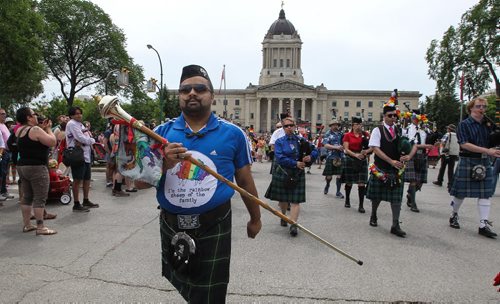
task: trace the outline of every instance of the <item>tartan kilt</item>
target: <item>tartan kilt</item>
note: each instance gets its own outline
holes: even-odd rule
[[[212,226],[208,226],[208,229],[203,227],[193,230],[178,230],[177,227],[171,227],[160,215],[160,228],[162,255],[162,275],[169,280],[171,284],[175,287],[188,303],[225,303],[230,271],[231,239],[231,211],[229,211],[225,217],[218,222],[214,222]],[[183,231],[187,233],[195,240],[196,248],[195,256],[191,257],[187,265],[183,264],[178,269],[174,270],[169,263],[169,257],[172,253],[171,241],[173,237],[178,231]]]
[[[402,200],[404,184],[403,182],[398,186],[391,189],[387,185],[372,174],[370,174],[368,185],[366,191],[366,197],[373,201],[386,201],[397,204],[401,204]]]
[[[460,157],[457,168],[455,171],[450,191],[450,195],[460,198],[491,198],[494,192],[495,186],[493,168],[489,159],[487,158],[478,158]],[[486,176],[484,180],[480,181],[471,180],[473,166],[480,164],[486,166]]]
[[[361,183],[366,184],[368,179],[368,164],[367,160],[362,161],[353,158],[349,156],[346,156],[343,163],[343,169],[341,179],[341,183],[354,184],[359,184]],[[361,162],[362,164],[361,168],[356,166],[355,162]]]
[[[305,203],[305,174],[304,170],[284,168],[276,165],[273,171],[272,180],[265,194],[265,197],[271,200],[282,202],[297,203]],[[284,183],[285,179],[287,176],[282,170],[286,170],[288,174],[293,176],[297,176],[298,180],[298,183],[296,187],[292,189],[285,188]]]
[[[328,176],[341,175],[342,173],[343,168],[343,164],[345,157],[342,161],[342,162],[341,166],[337,167],[333,166],[332,160],[331,158],[329,159],[327,158],[325,163],[325,167],[322,174],[324,176]]]
[[[421,184],[427,183],[428,166],[428,162],[427,157],[425,153],[417,153],[407,164],[404,175],[404,182],[417,182]],[[423,162],[421,168],[415,169],[415,160]]]

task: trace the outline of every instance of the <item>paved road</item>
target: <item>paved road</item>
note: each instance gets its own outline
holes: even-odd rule
[[[263,210],[263,229],[256,240],[246,238],[247,213],[238,194],[233,201],[233,249],[228,303],[350,303],[407,301],[413,302],[500,303],[500,295],[492,285],[493,276],[500,271],[500,240],[485,239],[477,234],[477,215],[475,202],[467,199],[462,207],[461,220],[462,230],[448,228],[449,197],[443,188],[427,184],[417,196],[421,214],[412,213],[405,206],[402,212],[402,228],[409,234],[405,240],[390,234],[391,212],[387,203],[379,207],[379,228],[368,226],[370,204],[365,215],[357,213],[357,191],[355,186],[351,209],[343,208],[343,201],[322,193],[324,184],[320,170],[314,168],[308,179],[307,203],[303,205],[300,222],[341,249],[364,261],[361,267],[299,231],[299,237],[291,238],[275,216]],[[138,302],[161,303],[183,303],[182,299],[166,280],[161,277],[158,216],[153,190],[144,190],[128,198],[114,198],[104,186],[104,173],[94,173],[91,200],[101,203],[101,207],[86,214],[72,213],[71,207],[53,203],[48,205],[48,210],[58,214],[58,218],[47,223],[49,227],[57,229],[59,233],[54,236],[38,237],[33,233],[22,233],[21,215],[15,200],[6,202],[5,206],[0,208],[0,303],[59,303],[78,302],[95,303]],[[262,197],[270,180],[268,163],[256,163],[253,169],[259,192]],[[493,198],[491,219],[500,222],[499,194]],[[429,181],[434,179],[438,169],[429,169]]]

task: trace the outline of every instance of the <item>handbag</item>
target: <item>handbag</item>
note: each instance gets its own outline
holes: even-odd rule
[[[485,179],[486,177],[486,168],[484,165],[478,164],[480,165],[475,165],[472,169],[471,176],[472,180],[479,181],[481,181]]]
[[[81,146],[75,146],[73,147],[68,147],[64,150],[63,155],[63,161],[64,165],[69,166],[80,166],[84,164],[85,162],[84,156],[84,152]]]

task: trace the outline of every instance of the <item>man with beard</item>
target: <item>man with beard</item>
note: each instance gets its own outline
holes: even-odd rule
[[[236,126],[215,116],[210,109],[214,98],[213,86],[205,69],[197,65],[190,65],[183,68],[179,90],[179,104],[182,111],[180,116],[157,127],[155,132],[168,140],[168,144],[164,147],[164,173],[157,188],[157,198],[161,208],[160,227],[162,250],[162,273],[181,294],[188,303],[224,303],[229,279],[230,254],[231,250],[231,207],[230,200],[234,192],[227,184],[219,182],[213,177],[198,167],[183,158],[189,155],[199,160],[229,180],[235,180],[239,186],[254,195],[258,196],[250,168],[252,161],[250,148],[244,132]],[[251,218],[247,225],[247,236],[253,239],[261,229],[260,208],[248,198],[242,197]]]

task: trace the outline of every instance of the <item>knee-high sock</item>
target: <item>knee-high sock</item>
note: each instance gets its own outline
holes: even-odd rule
[[[484,220],[488,220],[489,215],[490,211],[491,202],[490,199],[478,199],[477,203],[478,211],[480,219],[480,228],[483,228],[485,225]]]
[[[453,213],[458,213],[460,207],[464,200],[464,198],[460,198],[454,197],[452,199],[451,205],[453,209]]]
[[[336,192],[339,193],[341,188],[341,181],[339,177],[337,177],[336,180]]]
[[[391,203],[391,207],[393,220],[393,226],[395,226],[399,225],[399,221],[401,206],[401,204],[397,204]]]
[[[115,180],[114,189],[116,191],[120,191],[122,190],[121,185],[122,187],[122,183],[120,182],[117,181],[119,180]]]
[[[359,203],[359,207],[362,208],[364,203],[365,190],[365,186],[358,186],[358,193]]]
[[[416,185],[410,185],[408,189],[408,194],[410,199],[410,203],[412,207],[416,207]]]
[[[377,211],[379,204],[380,206],[380,201],[376,201],[372,200],[372,206],[371,217],[377,217]]]
[[[345,200],[346,202],[350,202],[350,195],[352,187],[352,185],[346,184],[345,185],[345,192],[346,190]]]

